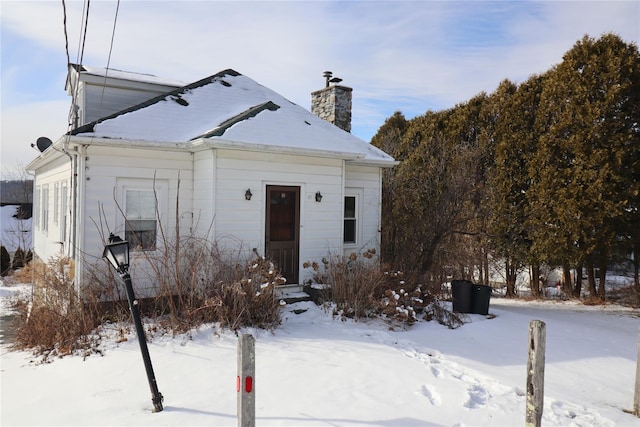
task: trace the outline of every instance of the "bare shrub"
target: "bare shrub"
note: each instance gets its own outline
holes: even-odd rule
[[[465,323],[464,318],[448,309],[442,299],[441,287],[433,283],[420,284],[416,277],[406,278],[401,271],[383,271],[378,263],[374,260],[376,250],[369,250],[360,255],[352,254],[348,257],[331,257],[323,259],[323,267],[315,262],[306,262],[303,267],[312,269],[314,273],[313,281],[321,285],[322,299],[334,307],[334,314],[344,317],[362,318],[367,317],[382,316],[392,321],[410,325],[420,320],[434,320],[450,328],[456,328]]]
[[[174,243],[164,242],[164,250],[153,256],[147,253],[147,261],[151,267],[152,275],[151,280],[157,284],[160,293],[144,303],[152,306],[150,310],[161,322],[175,333],[184,332],[205,322],[216,322],[233,330],[247,326],[270,328],[280,323],[280,308],[275,293],[275,286],[285,282],[272,263],[261,257],[248,258],[241,249],[234,251],[221,251],[218,244],[191,236],[182,239],[178,248]]]
[[[275,291],[277,285],[283,285],[285,281],[269,260],[261,257],[251,262],[246,268],[242,278],[228,285],[221,284],[212,289],[212,296],[208,298],[206,306],[212,307],[213,320],[220,322],[222,326],[227,327],[235,331],[242,327],[250,326],[266,328],[272,328],[280,324],[280,306]]]
[[[323,259],[323,267],[316,263],[305,262],[304,267],[313,269],[316,283],[329,285],[326,291],[325,299],[332,301],[335,305],[335,312],[343,316],[353,318],[364,318],[375,314],[378,296],[383,292],[386,279],[384,274],[380,270],[379,264],[373,259],[376,253],[375,249],[371,249],[359,255],[353,252],[349,257],[337,256],[329,256]]]
[[[31,303],[22,301],[15,306],[18,312],[15,346],[20,349],[31,349],[37,354],[43,356],[44,360],[54,356],[62,356],[81,351],[85,353],[97,350],[97,337],[92,337],[91,333],[98,325],[96,313],[87,310],[82,303],[69,276],[69,259],[62,257],[52,259],[47,263],[36,263],[32,266],[33,278],[37,285],[35,294]]]

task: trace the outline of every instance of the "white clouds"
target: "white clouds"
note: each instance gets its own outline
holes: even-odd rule
[[[37,150],[29,145],[35,143],[38,137],[45,136],[55,141],[67,131],[67,121],[69,105],[69,101],[45,101],[2,109],[1,148],[2,176],[20,176],[18,172],[39,154]]]
[[[245,2],[206,1],[121,1],[110,66],[190,82],[231,67],[308,109],[311,92],[325,84],[321,73],[327,69],[344,79],[343,83],[354,88],[354,129],[369,129],[358,136],[368,139],[394,110],[402,110],[408,118],[430,109],[448,108],[482,91],[491,92],[505,78],[520,82],[532,74],[543,72],[562,60],[562,54],[586,33],[595,37],[612,30],[629,42],[640,40],[640,4],[636,1],[614,2],[575,2],[392,1]],[[44,52],[55,56],[51,69],[42,68],[39,79],[60,78],[66,71],[60,59],[65,58],[62,25],[62,8],[59,2],[6,2],[2,1],[2,32],[13,31],[32,40],[43,52],[25,51],[25,61]],[[116,8],[115,1],[91,2],[84,60],[85,64],[103,67],[107,64]],[[77,60],[83,2],[67,1],[67,24],[71,61]],[[3,87],[12,78],[4,69],[21,65],[7,62],[3,48]]]

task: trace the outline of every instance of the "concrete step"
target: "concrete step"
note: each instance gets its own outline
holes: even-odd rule
[[[278,297],[282,300],[287,304],[293,304],[298,302],[311,301],[311,297],[307,293],[303,291],[303,287],[300,285],[284,285],[280,286],[276,289]]]

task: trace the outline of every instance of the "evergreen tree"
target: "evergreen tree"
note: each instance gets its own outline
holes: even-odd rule
[[[537,231],[534,245],[540,253],[547,253],[561,265],[581,265],[581,261],[599,266],[602,275],[616,242],[621,221],[637,187],[629,180],[630,168],[637,161],[638,143],[638,121],[637,108],[639,93],[638,54],[636,46],[626,44],[616,36],[608,34],[596,41],[586,36],[565,54],[563,62],[556,67],[545,81],[538,118],[540,137],[540,147],[536,154],[535,169],[532,173],[535,199],[532,207]],[[597,294],[604,299],[604,275]]]
[[[4,245],[0,246],[0,275],[4,277],[5,276],[6,276],[11,269],[11,258],[9,253],[7,249],[3,246]]]
[[[381,260],[385,262],[393,264],[395,260],[398,249],[396,246],[397,241],[396,236],[398,232],[398,225],[393,217],[393,206],[395,202],[394,197],[396,193],[395,170],[392,168],[385,168],[382,172],[382,216],[381,221],[382,225],[381,234]],[[381,149],[399,161],[404,157],[401,151],[401,143],[408,127],[408,123],[402,113],[396,112],[393,116],[387,119],[384,124],[378,131],[371,141],[371,144]]]
[[[528,168],[533,154],[537,146],[537,137],[533,127],[541,89],[541,77],[533,77],[517,88],[513,83],[506,81],[502,83],[502,109],[496,128],[495,164],[490,177],[490,189],[488,201],[491,211],[489,228],[494,256],[505,260],[507,296],[514,296],[516,276],[519,269],[529,262],[533,265],[532,292],[534,296],[538,296],[538,271],[539,262],[530,256],[531,237],[526,227],[527,197],[529,190]]]
[[[640,64],[637,45],[624,43],[618,36],[607,34],[596,40],[586,36],[565,54],[563,61],[542,76],[534,76],[519,86],[505,80],[489,97],[483,93],[448,110],[427,113],[408,121],[398,112],[386,122],[371,142],[392,154],[401,164],[384,174],[383,243],[386,259],[397,267],[422,273],[458,263],[462,275],[478,266],[484,281],[488,281],[488,242],[494,256],[506,261],[508,295],[515,293],[515,274],[525,263],[531,266],[534,296],[537,292],[540,265],[563,266],[566,295],[580,295],[581,283],[578,279],[573,290],[569,269],[587,267],[590,291],[596,295],[594,269],[599,266],[601,287],[597,293],[603,298],[607,262],[615,255],[634,253],[636,285],[640,290],[640,144]]]
[[[12,270],[17,270],[24,267],[25,263],[25,257],[26,255],[23,249],[19,247],[15,252],[13,257],[13,261],[11,266]]]

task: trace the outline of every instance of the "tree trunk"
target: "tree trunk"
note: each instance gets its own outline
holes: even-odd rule
[[[576,271],[575,284],[574,293],[573,295],[577,298],[581,297],[582,285],[582,276],[583,264],[581,261],[576,267]]]
[[[588,284],[590,297],[594,298],[597,297],[597,293],[595,283],[595,279],[594,268],[593,263],[590,258],[587,258],[586,263],[587,274],[588,280]]]
[[[489,274],[489,265],[488,250],[485,249],[483,252],[483,256],[484,274],[485,274],[484,281],[485,285],[490,285]],[[637,278],[638,268],[637,270],[636,268],[636,280]],[[637,288],[640,292],[640,285],[639,284]]]
[[[571,275],[571,271],[569,266],[565,264],[564,266],[563,264],[563,286],[565,294],[567,297],[571,297],[573,294],[573,289]]]
[[[505,262],[506,284],[507,287],[506,292],[506,297],[512,298],[516,296],[515,286],[516,280],[515,268],[511,262],[507,259]]]
[[[540,289],[540,268],[539,264],[531,264],[531,290],[533,298],[539,298],[541,294]]]
[[[640,251],[636,250],[633,253],[634,276],[634,285],[637,292],[640,292]]]
[[[606,278],[606,263],[603,262],[601,266],[600,265],[599,277],[598,294],[601,300],[604,302],[606,298],[605,286]]]

